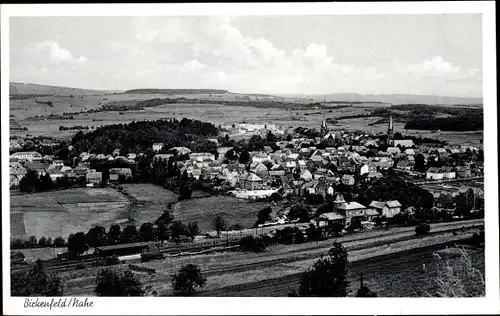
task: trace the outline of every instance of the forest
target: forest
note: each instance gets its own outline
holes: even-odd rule
[[[166,148],[181,146],[196,150],[202,149],[207,142],[206,138],[212,136],[217,136],[218,130],[213,124],[185,118],[179,121],[175,119],[165,120],[132,122],[127,124],[116,124],[103,126],[87,133],[79,132],[72,138],[71,142],[77,152],[89,152],[106,154],[110,154],[116,149],[121,149],[123,153],[134,152],[139,153],[151,148],[154,143],[164,143]],[[211,150],[217,150],[214,146]]]

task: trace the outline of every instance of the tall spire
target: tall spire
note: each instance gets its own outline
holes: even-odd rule
[[[392,113],[389,118],[388,133],[391,134],[392,134],[393,130],[393,126]]]

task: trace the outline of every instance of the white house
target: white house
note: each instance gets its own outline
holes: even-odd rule
[[[30,162],[43,159],[43,157],[40,153],[33,151],[29,151],[27,152],[18,152],[14,153],[10,156],[11,160],[13,158],[22,161],[28,161]]]
[[[443,171],[442,173],[440,170],[441,169],[436,167],[432,167],[428,169],[426,173],[426,179],[431,180],[442,180],[444,177]]]
[[[152,150],[156,152],[160,151],[163,148],[164,144],[162,143],[154,143],[152,146]]]
[[[189,156],[191,161],[203,162],[207,161],[215,161],[215,155],[211,153],[190,153]]]

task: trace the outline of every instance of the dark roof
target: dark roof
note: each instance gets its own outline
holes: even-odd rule
[[[96,247],[96,249],[100,251],[105,251],[123,249],[130,248],[145,247],[155,244],[151,242],[136,242],[138,243],[132,243],[115,245]]]

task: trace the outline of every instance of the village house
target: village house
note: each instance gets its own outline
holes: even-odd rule
[[[112,181],[118,181],[119,177],[122,176],[126,179],[128,179],[132,177],[132,170],[129,168],[110,168],[109,171],[109,180]]]
[[[89,171],[89,168],[87,166],[83,165],[79,165],[73,169],[73,171],[77,177],[81,177],[86,176],[86,175]]]
[[[223,161],[225,158],[226,153],[233,149],[232,147],[221,147],[217,148],[218,155],[218,159],[219,161]]]
[[[262,185],[262,180],[260,177],[253,173],[248,173],[248,175],[243,179],[243,183],[242,187],[245,189],[250,190],[254,190],[260,188]]]
[[[375,172],[371,172],[367,175],[367,179],[375,179],[382,178],[383,176],[380,172],[376,171]]]
[[[206,162],[215,161],[215,155],[211,153],[193,153],[189,154],[190,161],[202,162]]]
[[[352,218],[357,217],[361,218],[365,216],[365,212],[366,208],[365,206],[357,202],[346,202],[341,204],[336,207],[336,211],[342,215],[345,216],[346,220],[346,225],[350,225]]]
[[[152,150],[156,152],[160,151],[164,146],[164,144],[162,143],[154,143],[152,146]]]
[[[453,171],[453,168],[448,166],[445,166],[441,168],[441,172],[443,173],[443,178],[446,179],[452,179],[456,178],[456,173],[457,172]]]
[[[305,181],[311,181],[313,178],[313,176],[310,171],[306,169],[307,170],[303,170],[300,175],[300,178],[304,180]]]
[[[160,159],[164,161],[168,161],[171,157],[175,157],[174,156],[173,154],[156,154],[153,158],[153,162],[160,160]]]
[[[49,164],[33,162],[29,162],[25,164],[26,169],[29,171],[34,171],[36,172],[38,176],[42,176],[46,174],[47,174],[47,170],[49,166]]]
[[[319,228],[330,229],[334,224],[339,224],[345,227],[346,223],[346,217],[343,215],[339,213],[335,212],[327,212],[329,213],[324,213],[319,216],[316,221],[318,224]]]
[[[268,169],[264,164],[259,162],[255,167],[250,170],[257,175],[265,181],[265,180],[269,178],[269,173]]]
[[[461,166],[456,168],[456,176],[460,178],[464,178],[471,177],[472,175],[470,168],[471,167],[465,166]]]
[[[427,170],[426,175],[426,179],[429,180],[442,180],[444,176],[444,175],[440,170],[440,168],[436,167],[431,167]]]
[[[99,185],[102,181],[102,172],[96,172],[98,171],[91,169],[93,170],[89,170],[86,175],[86,180],[88,185]]]
[[[401,212],[401,208],[402,206],[397,200],[393,200],[391,201],[387,201],[383,202],[377,201],[372,201],[369,206],[370,207],[374,209],[378,212],[380,216],[384,216],[387,218],[391,218],[395,215]]]
[[[10,187],[16,187],[18,186],[21,179],[26,175],[27,171],[19,162],[11,162],[9,163],[10,183]]]
[[[345,174],[345,175],[342,176],[341,181],[343,185],[351,186],[355,184],[355,180],[354,176]]]
[[[446,209],[452,209],[456,206],[455,205],[454,197],[450,194],[446,192],[443,192],[436,198],[434,203],[437,208]]]
[[[414,147],[414,143],[413,140],[409,139],[404,139],[406,140],[394,140],[393,142],[393,146],[396,147],[401,146],[399,147],[407,148]]]
[[[33,151],[29,151],[25,152],[18,152],[14,153],[9,157],[12,159],[16,159],[19,161],[26,161],[31,162],[41,160],[43,159],[42,155],[40,153]]]
[[[414,163],[408,160],[403,160],[398,161],[396,165],[396,168],[402,170],[411,171],[413,168]]]

